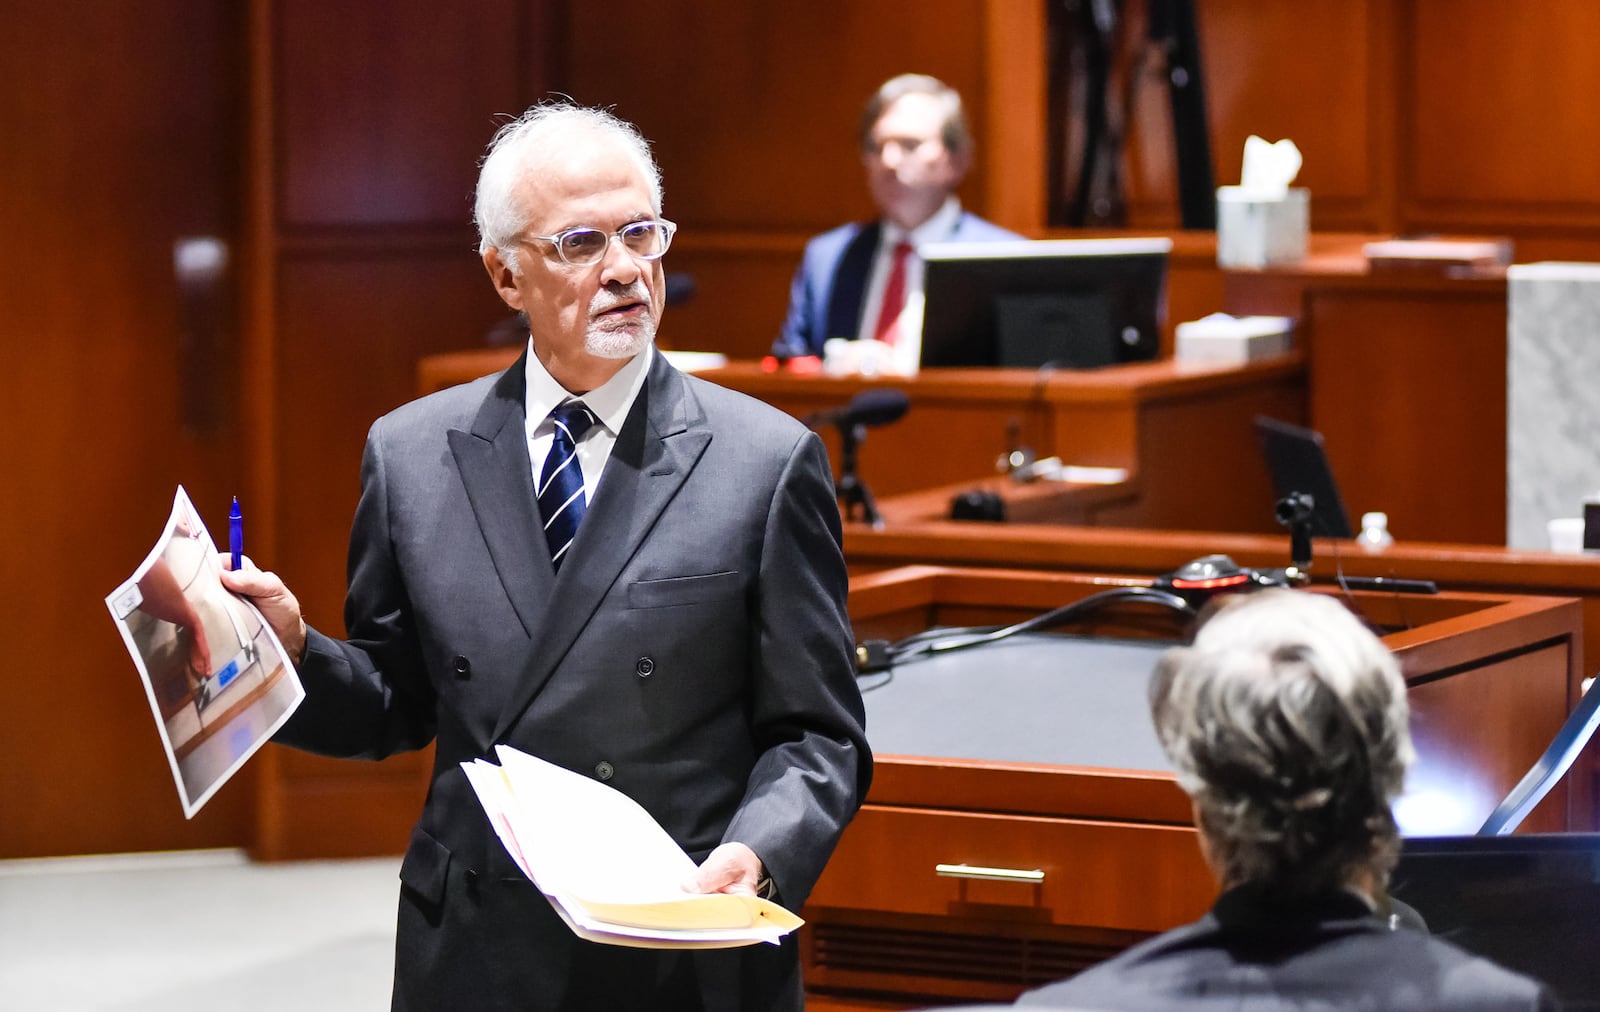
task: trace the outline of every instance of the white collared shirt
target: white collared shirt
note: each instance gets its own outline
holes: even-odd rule
[[[554,426],[548,416],[552,410],[567,400],[581,399],[599,422],[578,441],[576,449],[584,480],[586,502],[592,502],[603,471],[615,445],[618,434],[646,379],[654,352],[653,345],[648,345],[601,386],[577,397],[566,390],[552,377],[534,352],[531,337],[527,357],[525,403],[526,407],[525,428],[534,485],[537,489],[544,462],[553,442]]]
[[[952,194],[930,218],[909,233],[888,221],[882,222],[879,243],[865,294],[859,339],[875,338],[876,325],[893,259],[893,248],[902,241],[908,241],[915,249],[926,243],[946,241],[952,237],[962,215],[959,200]],[[894,359],[898,371],[914,374],[920,361],[920,349],[925,293],[925,262],[914,253],[906,259],[906,300],[898,322]]]

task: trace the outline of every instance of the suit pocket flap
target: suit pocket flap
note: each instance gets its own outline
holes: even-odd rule
[[[652,608],[685,605],[723,599],[737,595],[742,585],[739,572],[722,572],[713,574],[637,582],[628,587],[628,605],[634,608]]]
[[[442,900],[451,853],[447,848],[420,828],[415,828],[413,832],[399,872],[401,882],[430,904],[437,904]]]

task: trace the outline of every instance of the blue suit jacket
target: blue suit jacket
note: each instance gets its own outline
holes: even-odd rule
[[[859,332],[865,292],[881,230],[879,222],[847,224],[813,238],[807,244],[801,264],[793,280],[787,316],[781,332],[773,347],[773,354],[785,358],[806,355],[821,355],[825,341],[833,337],[857,338]],[[950,241],[1005,241],[1025,238],[963,210]]]

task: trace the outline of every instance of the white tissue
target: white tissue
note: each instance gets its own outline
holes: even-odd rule
[[[1175,359],[1180,362],[1227,365],[1237,365],[1290,351],[1294,321],[1288,317],[1250,316],[1236,317],[1223,313],[1213,313],[1198,320],[1179,323],[1176,328]]]
[[[1240,188],[1253,199],[1282,199],[1302,167],[1303,157],[1296,145],[1288,138],[1270,144],[1259,136],[1251,135],[1245,141]]]

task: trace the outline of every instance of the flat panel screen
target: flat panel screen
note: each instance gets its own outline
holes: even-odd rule
[[[1165,284],[1171,240],[1157,239],[1101,239],[929,244],[918,250],[927,267],[921,366],[985,366],[1091,368],[1158,357],[1165,312]]]

